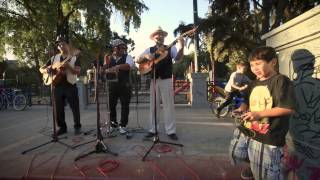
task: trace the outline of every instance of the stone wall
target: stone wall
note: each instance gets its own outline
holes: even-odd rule
[[[284,159],[287,166],[288,179],[320,179],[320,6],[318,6],[303,14],[262,36],[263,39],[266,39],[266,45],[274,47],[277,50],[279,59],[279,71],[292,79],[294,86],[296,97],[296,112],[290,120],[290,128],[287,139],[286,155]]]

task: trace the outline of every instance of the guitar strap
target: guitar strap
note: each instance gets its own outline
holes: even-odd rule
[[[59,57],[54,57],[56,58],[60,58],[56,60],[56,64],[58,60],[60,63],[67,59],[69,56],[66,56],[65,58],[61,55],[63,54],[58,54],[56,54],[61,56]],[[62,80],[60,81],[65,82],[63,81],[68,82],[68,76],[69,76],[67,72],[66,74],[62,75]]]
[[[150,52],[151,54],[155,53],[158,49],[157,46],[153,46],[151,47],[150,48]],[[171,55],[170,50],[171,52],[171,48],[170,48],[168,49],[167,49],[169,54]],[[156,53],[155,58],[157,58],[161,55],[157,54]],[[167,48],[167,45],[164,45],[165,48]]]
[[[51,57],[50,61],[50,65],[53,65],[55,59],[57,55],[56,53],[55,55]],[[48,64],[47,63],[47,65],[48,65]]]
[[[61,54],[60,58],[60,62],[64,61],[67,57],[68,59],[68,57],[67,55],[64,59],[62,55]]]

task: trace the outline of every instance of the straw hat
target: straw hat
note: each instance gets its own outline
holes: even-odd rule
[[[153,40],[155,35],[160,34],[162,34],[165,38],[168,34],[166,31],[162,30],[162,28],[160,26],[150,35],[150,39],[152,39]]]

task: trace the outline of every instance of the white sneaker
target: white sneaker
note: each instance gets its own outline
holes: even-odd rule
[[[125,128],[126,127],[121,127],[120,125],[119,130],[119,131],[121,134],[125,134],[127,132]]]
[[[117,128],[110,126],[111,127],[107,128],[107,133],[112,133],[117,130]]]

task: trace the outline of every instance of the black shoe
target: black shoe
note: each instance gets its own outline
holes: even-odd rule
[[[83,132],[81,132],[81,128],[75,128],[74,131],[74,135],[79,135]]]
[[[111,127],[115,128],[119,128],[117,127],[119,126],[117,122],[110,121],[112,122],[110,123]]]
[[[67,133],[67,129],[61,128],[57,130],[56,133],[57,136]],[[54,137],[54,134],[51,136]]]
[[[241,173],[241,178],[245,180],[253,180],[254,179],[252,171],[251,171],[250,167],[247,168],[242,170]]]
[[[145,138],[151,138],[155,136],[157,134],[150,132],[143,137]]]
[[[168,137],[173,140],[178,140],[178,138],[176,134],[174,133],[170,134],[168,134]]]

